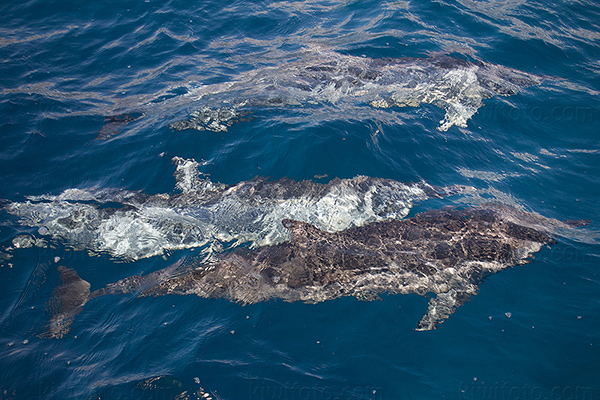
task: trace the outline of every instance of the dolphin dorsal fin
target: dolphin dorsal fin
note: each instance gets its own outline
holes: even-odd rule
[[[311,240],[315,240],[322,236],[324,232],[320,230],[315,226],[305,222],[289,219],[283,219],[282,222],[283,226],[291,231],[292,237],[292,242],[303,242]]]

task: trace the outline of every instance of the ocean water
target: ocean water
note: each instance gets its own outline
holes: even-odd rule
[[[386,1],[130,1],[85,2],[35,0],[0,4],[0,335],[0,399],[420,399],[577,400],[600,399],[600,37],[600,6],[594,1]],[[292,216],[331,231],[384,219],[410,217],[423,210],[485,202],[501,203],[560,220],[590,219],[590,225],[556,236],[556,244],[542,249],[529,264],[508,269],[486,279],[478,293],[435,330],[422,332],[413,329],[427,309],[427,298],[414,295],[383,295],[379,302],[344,298],[316,304],[290,303],[276,300],[245,306],[224,300],[184,296],[138,298],[134,295],[98,297],[84,307],[62,339],[44,336],[50,316],[48,304],[59,281],[58,265],[73,269],[95,289],[129,276],[161,270],[184,258],[210,258],[235,246],[263,246],[288,239],[278,222]],[[258,178],[326,183],[342,179],[328,196],[300,200],[218,191]],[[369,191],[350,183],[373,177]],[[220,192],[215,201],[197,202],[197,196]],[[442,197],[418,191],[430,184]]]

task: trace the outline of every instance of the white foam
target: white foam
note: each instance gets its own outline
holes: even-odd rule
[[[338,231],[376,221],[405,218],[414,202],[428,199],[427,189],[438,196],[463,191],[457,187],[435,189],[424,183],[406,184],[397,181],[359,176],[351,179],[335,180],[327,184],[285,180],[269,182],[261,180],[242,182],[231,187],[199,177],[196,161],[173,158],[177,168],[175,174],[181,194],[144,196],[135,191],[70,189],[56,196],[48,195],[33,197],[24,202],[7,204],[6,211],[19,217],[19,224],[38,228],[38,233],[50,237],[74,249],[109,254],[115,257],[132,260],[160,255],[167,251],[188,248],[200,248],[207,254],[221,250],[223,245],[233,246],[245,243],[252,247],[276,244],[289,239],[289,234],[280,221],[287,218],[310,223],[323,230]],[[115,208],[108,206],[115,202],[120,206]]]

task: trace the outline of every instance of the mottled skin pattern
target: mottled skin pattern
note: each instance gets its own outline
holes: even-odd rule
[[[180,263],[146,276],[131,276],[89,294],[89,284],[76,276],[73,270],[63,268],[60,274],[67,278],[72,297],[62,303],[67,305],[56,312],[53,321],[70,321],[90,299],[107,294],[136,293],[140,296],[151,296],[195,294],[201,297],[226,299],[247,304],[278,298],[288,301],[320,302],[346,296],[367,300],[376,299],[379,293],[401,294],[414,293],[421,295],[432,293],[437,295],[430,300],[428,310],[417,326],[418,330],[433,330],[470,297],[477,293],[478,286],[486,276],[518,264],[524,264],[532,254],[553,241],[547,233],[551,231],[550,226],[563,223],[503,206],[489,206],[484,208],[446,209],[424,212],[410,219],[378,222],[335,233],[324,232],[307,223],[290,220],[281,221],[292,233],[292,241],[254,250],[238,249],[192,271],[182,273]],[[55,297],[69,296],[69,291],[59,286]],[[526,222],[519,224],[519,218]]]
[[[474,209],[462,210],[451,209],[427,212],[406,220],[392,220],[349,229],[338,233],[323,232],[304,222],[284,220],[283,224],[293,232],[291,242],[265,247],[252,251],[241,249],[223,257],[215,263],[181,276],[167,280],[142,292],[141,296],[156,296],[170,294],[195,294],[202,297],[225,298],[247,304],[278,298],[290,301],[318,302],[352,295],[366,300],[377,298],[378,293],[415,293],[421,295],[433,292],[439,296],[431,300],[428,312],[419,323],[418,329],[426,330],[433,329],[469,297],[477,292],[477,286],[486,276],[517,264],[523,264],[531,254],[552,241],[546,234],[504,219],[500,211],[492,209]]]

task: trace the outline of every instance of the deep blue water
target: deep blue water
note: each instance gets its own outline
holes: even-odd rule
[[[600,6],[594,1],[436,1],[428,2],[322,1],[128,1],[84,2],[33,0],[0,4],[0,198],[5,202],[22,202],[31,195],[57,195],[70,188],[120,188],[151,193],[176,193],[172,157],[207,161],[200,168],[212,181],[233,184],[256,177],[324,180],[362,175],[438,185],[472,185],[484,196],[561,220],[590,219],[582,237],[558,237],[556,244],[539,252],[531,263],[488,277],[476,296],[434,331],[418,332],[413,328],[427,307],[427,299],[416,295],[384,296],[382,301],[362,302],[350,297],[313,305],[272,301],[249,306],[188,296],[145,298],[107,296],[89,303],[63,339],[38,338],[49,316],[44,307],[59,279],[55,262],[76,269],[94,288],[136,274],[159,270],[195,252],[190,248],[126,263],[107,254],[89,254],[56,240],[49,246],[14,250],[0,262],[0,399],[155,399],[196,398],[208,393],[214,399],[505,399],[600,400],[600,248],[598,244],[600,184]],[[185,118],[201,104],[187,95],[203,85],[231,82],[262,68],[302,61],[302,50],[314,46],[340,55],[369,58],[428,57],[440,53],[470,61],[496,64],[541,77],[541,84],[524,87],[512,96],[490,96],[465,125],[438,131],[445,110],[433,104],[375,109],[360,103],[318,101],[297,106],[257,107],[250,119],[231,125],[226,132],[169,129],[168,124]],[[10,248],[16,235],[40,235],[3,211],[0,229],[0,248]],[[109,116],[128,114],[135,118],[97,139]],[[452,204],[454,198],[419,202],[410,213]]]

